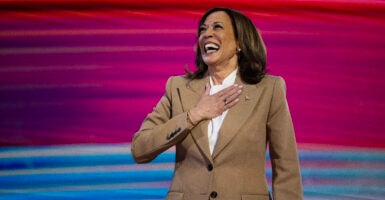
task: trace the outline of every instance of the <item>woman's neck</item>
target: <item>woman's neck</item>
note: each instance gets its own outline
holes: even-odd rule
[[[229,67],[223,68],[218,69],[218,68],[209,67],[208,72],[209,70],[209,75],[210,75],[214,85],[217,85],[222,84],[224,79],[234,71],[237,67],[237,66],[233,67]]]

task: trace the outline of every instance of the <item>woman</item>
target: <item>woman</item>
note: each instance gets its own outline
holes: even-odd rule
[[[147,116],[138,132],[134,136],[131,148],[134,159],[139,163],[149,162],[162,152],[175,145],[176,149],[176,159],[174,175],[167,199],[172,200],[181,199],[192,200],[223,199],[227,200],[246,199],[270,200],[270,196],[265,175],[265,162],[266,148],[268,143],[273,171],[273,196],[275,200],[295,200],[302,199],[302,193],[300,173],[293,126],[285,94],[285,84],[283,78],[265,75],[266,57],[265,47],[259,34],[251,21],[241,13],[227,8],[213,8],[204,14],[199,24],[198,33],[198,42],[196,58],[197,72],[188,72],[186,76],[172,77],[167,82],[165,95],[161,99],[152,113]]]

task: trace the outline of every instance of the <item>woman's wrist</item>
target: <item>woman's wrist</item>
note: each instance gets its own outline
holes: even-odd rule
[[[190,111],[187,111],[187,119],[188,123],[192,125],[192,127],[196,126],[196,123],[193,122],[191,118],[191,114]]]
[[[196,126],[200,121],[197,117],[196,113],[194,109],[190,109],[187,113],[187,117],[190,123],[194,126]]]

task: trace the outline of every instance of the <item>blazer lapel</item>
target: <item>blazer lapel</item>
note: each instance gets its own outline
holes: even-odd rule
[[[190,81],[187,83],[185,88],[178,88],[181,101],[184,111],[187,111],[196,105],[196,104],[204,93],[206,83],[209,83],[209,78],[207,76],[201,79]],[[203,120],[205,121],[200,122],[196,127],[191,130],[191,135],[203,154],[211,161],[212,161],[209,148],[207,132],[208,130],[208,120]]]
[[[212,155],[213,159],[221,152],[237,133],[240,128],[245,122],[249,117],[253,110],[262,92],[258,90],[258,85],[251,85],[243,83],[239,80],[240,78],[238,74],[236,81],[237,84],[243,85],[243,90],[239,98],[240,101],[233,107],[229,109],[227,114],[222,124],[219,134],[217,142]]]

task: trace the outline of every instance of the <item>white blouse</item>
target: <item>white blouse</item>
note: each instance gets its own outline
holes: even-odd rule
[[[220,115],[216,117],[211,119],[208,126],[208,138],[209,142],[210,152],[212,154],[218,138],[220,129],[228,110],[226,110]],[[210,95],[212,95],[234,84],[236,78],[237,70],[236,68],[235,70],[224,79],[221,85],[214,85],[214,84],[210,75],[210,84],[211,86]]]

